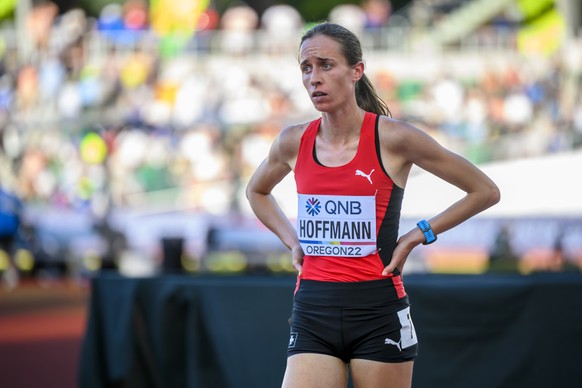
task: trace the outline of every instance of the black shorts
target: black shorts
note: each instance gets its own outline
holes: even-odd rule
[[[290,337],[288,347],[288,356],[303,353],[314,353],[330,355],[339,358],[347,363],[354,358],[395,363],[413,360],[417,354],[417,338],[410,315],[410,307],[407,296],[391,300],[388,296],[393,294],[391,281],[387,280],[347,283],[321,282],[301,279],[300,286],[295,295],[290,323]]]

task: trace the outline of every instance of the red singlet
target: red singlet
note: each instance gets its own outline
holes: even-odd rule
[[[312,121],[302,136],[294,173],[299,197],[298,233],[305,255],[300,279],[334,282],[353,282],[386,279],[382,274],[384,267],[389,264],[397,240],[403,189],[395,185],[385,170],[381,161],[378,136],[378,115],[366,112],[362,125],[359,143],[355,157],[345,165],[337,167],[325,167],[316,159],[315,142],[321,119]],[[392,276],[398,296],[406,296],[400,276]],[[368,228],[371,224],[374,228],[371,237]]]

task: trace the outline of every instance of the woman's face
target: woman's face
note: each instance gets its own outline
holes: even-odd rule
[[[364,64],[360,62],[355,66],[349,66],[342,52],[340,44],[331,38],[320,34],[305,40],[300,49],[300,67],[302,74],[303,84],[317,110],[323,112],[332,112],[350,103],[355,104],[355,83],[362,77]]]

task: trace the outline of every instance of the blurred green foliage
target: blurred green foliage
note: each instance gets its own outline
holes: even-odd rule
[[[0,21],[4,19],[13,15],[14,10],[17,3],[17,0],[0,0]]]

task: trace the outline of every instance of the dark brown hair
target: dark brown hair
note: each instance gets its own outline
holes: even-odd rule
[[[358,38],[353,32],[342,26],[334,23],[325,22],[316,25],[304,34],[301,39],[301,45],[306,40],[320,34],[328,37],[334,40],[340,44],[343,54],[347,62],[350,66],[354,66],[359,62],[363,62],[363,58],[361,44]],[[391,117],[390,111],[386,103],[380,98],[371,82],[364,73],[362,77],[356,84],[356,100],[359,107],[366,111]]]

